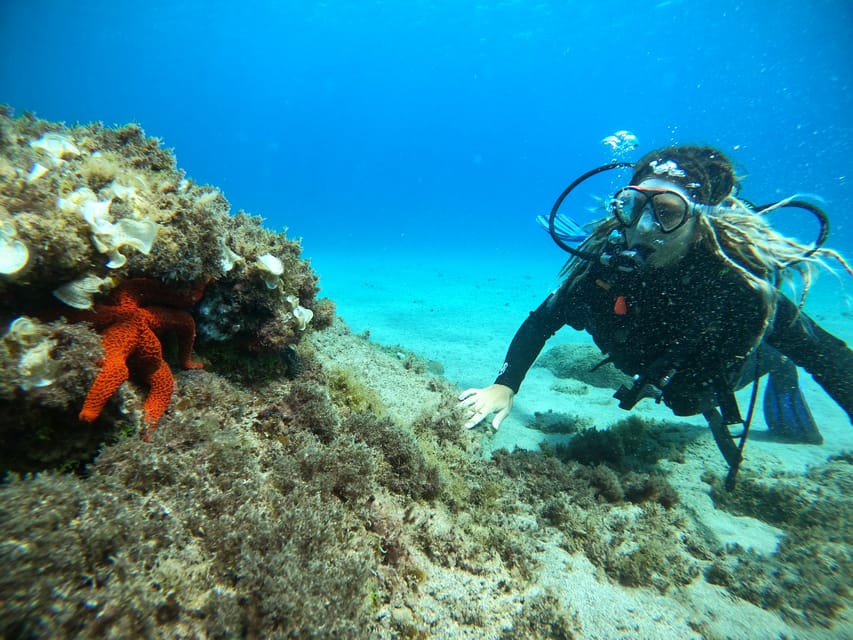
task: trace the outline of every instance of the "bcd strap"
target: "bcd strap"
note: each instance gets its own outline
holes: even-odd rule
[[[742,446],[738,446],[735,442],[728,429],[728,426],[719,410],[715,408],[703,413],[709,425],[716,443],[721,453],[729,466],[729,471],[725,483],[725,487],[727,491],[733,490],[735,483],[736,476],[743,458],[742,455]]]
[[[760,352],[757,351],[753,385],[748,414],[745,420],[741,415],[735,395],[731,385],[726,380],[725,376],[721,375],[716,379],[715,384],[719,401],[719,409],[715,408],[703,413],[709,425],[716,443],[719,449],[729,466],[729,471],[724,484],[726,491],[732,491],[735,485],[736,477],[743,459],[743,451],[747,440],[756,402],[758,388],[760,357]],[[739,442],[735,444],[735,437],[730,434],[728,427],[733,424],[743,424],[743,430],[739,437]]]

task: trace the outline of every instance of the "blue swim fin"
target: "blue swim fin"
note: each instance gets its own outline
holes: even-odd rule
[[[559,239],[566,243],[578,243],[582,242],[591,234],[573,219],[567,216],[557,216],[554,222],[554,229],[556,234]],[[546,231],[550,233],[550,222],[548,217],[541,215],[536,218],[537,223]]]
[[[770,370],[764,396],[764,413],[770,436],[777,440],[794,443],[822,444],[823,440],[799,386],[797,367],[789,358],[782,358],[779,363]]]

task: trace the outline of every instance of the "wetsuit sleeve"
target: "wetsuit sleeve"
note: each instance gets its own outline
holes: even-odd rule
[[[827,393],[847,412],[848,416],[853,422],[853,353],[846,343],[823,329],[804,313],[797,313],[797,307],[788,298],[780,297],[773,332],[767,339],[768,343],[790,358],[799,366],[808,371]]]
[[[507,386],[517,393],[526,374],[540,353],[548,339],[565,324],[562,301],[559,291],[552,294],[534,311],[530,314],[517,331],[510,345],[503,365],[495,383]]]

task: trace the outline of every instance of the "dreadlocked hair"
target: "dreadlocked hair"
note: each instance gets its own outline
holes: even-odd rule
[[[710,147],[687,145],[683,146],[672,146],[648,153],[635,164],[634,171],[630,184],[637,185],[648,178],[660,178],[677,184],[683,187],[694,202],[711,205],[718,205],[731,194],[736,184],[736,179],[732,163],[722,152]]]
[[[801,283],[798,308],[802,309],[817,271],[820,267],[833,271],[827,260],[831,259],[839,263],[846,272],[853,277],[853,270],[847,261],[836,251],[820,247],[811,247],[779,233],[766,221],[766,215],[789,204],[795,197],[787,198],[758,213],[737,197],[729,196],[720,206],[716,213],[709,215],[699,214],[698,221],[704,239],[715,254],[742,276],[744,280],[764,294],[775,305],[775,300],[783,284],[787,283],[796,289],[795,277],[799,276]]]

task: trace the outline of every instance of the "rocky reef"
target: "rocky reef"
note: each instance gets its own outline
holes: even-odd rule
[[[317,278],[306,261],[300,259],[300,244],[263,227],[260,219],[241,212],[231,216],[228,202],[216,188],[195,184],[176,168],[174,156],[135,125],[112,129],[97,125],[66,127],[26,115],[13,119],[7,109],[0,112],[0,324],[8,328],[0,340],[0,399],[10,408],[0,416],[1,470],[23,471],[69,467],[92,460],[101,442],[111,441],[143,422],[152,429],[172,398],[171,369],[157,370],[165,360],[153,351],[163,350],[158,333],[175,334],[182,367],[199,368],[189,357],[197,331],[206,362],[219,371],[240,365],[244,353],[254,353],[253,376],[272,375],[296,366],[295,350],[309,323],[325,327],[334,315],[330,301],[317,301]],[[140,419],[135,387],[122,384],[122,378],[140,379],[151,388],[144,416]],[[88,396],[100,396],[95,407],[83,409]],[[174,339],[164,335],[166,351],[175,350]],[[116,374],[110,367],[128,369]]]
[[[0,114],[0,465],[0,638],[559,638],[620,637],[715,638],[714,622],[735,595],[748,607],[782,612],[792,626],[829,630],[844,614],[850,574],[849,535],[828,538],[818,522],[826,516],[838,527],[849,510],[849,485],[814,500],[826,511],[795,509],[803,485],[782,493],[746,477],[741,498],[717,494],[718,477],[704,478],[721,508],[775,521],[791,535],[777,559],[757,559],[716,542],[683,503],[660,464],[680,465],[692,443],[675,426],[630,419],[606,432],[587,421],[575,420],[576,440],[564,447],[534,452],[500,450],[489,460],[480,456],[478,434],[461,429],[453,387],[413,353],[379,347],[335,317],[333,302],[318,297],[318,280],[295,241],[263,227],[258,217],[232,212],[218,189],[195,184],[176,168],[174,156],[135,125],[117,128],[89,125],[68,127],[4,110]],[[849,459],[840,459],[802,481],[849,483]],[[829,579],[808,571],[808,554],[822,552],[834,557]],[[775,581],[780,561],[791,575],[811,579],[810,591]],[[702,609],[687,610],[679,603],[695,588],[706,589]],[[606,620],[597,613],[604,605],[617,607]]]

